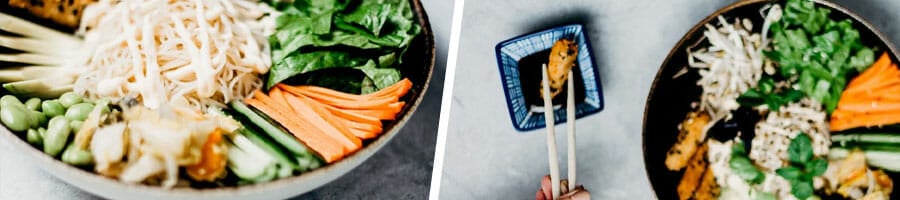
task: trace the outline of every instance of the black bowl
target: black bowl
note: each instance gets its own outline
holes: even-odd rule
[[[753,20],[755,32],[762,26],[763,17],[759,10],[764,6],[771,3],[784,3],[779,1],[765,0],[744,0],[727,6],[713,13],[702,20],[685,34],[670,52],[661,66],[651,87],[647,100],[644,114],[643,129],[643,145],[645,168],[652,187],[659,199],[679,199],[676,190],[683,172],[669,171],[665,165],[666,153],[677,140],[678,131],[677,125],[683,121],[686,114],[692,110],[691,103],[699,100],[701,89],[696,83],[700,76],[695,69],[691,69],[688,73],[677,78],[673,78],[679,71],[687,66],[687,48],[702,38],[705,24],[718,25],[717,17],[721,15],[730,21],[737,17]],[[858,15],[843,7],[831,2],[820,0],[814,0],[817,6],[832,9],[831,16],[834,19],[851,19],[855,27],[859,32],[864,44],[877,47],[876,56],[885,51],[892,56],[894,60],[898,60],[897,51],[886,37],[868,22]],[[896,177],[900,177],[895,174],[891,174],[892,178]],[[895,191],[893,198],[899,196]]]

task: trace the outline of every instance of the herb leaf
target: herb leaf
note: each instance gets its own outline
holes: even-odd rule
[[[799,100],[804,97],[804,93],[800,91],[789,88],[783,88],[780,92],[775,86],[775,82],[771,77],[765,76],[760,79],[760,80],[756,88],[748,90],[740,96],[738,97],[737,102],[742,106],[753,107],[766,104],[770,110],[777,111],[782,105]]]
[[[805,168],[808,172],[810,174],[813,176],[821,176],[826,171],[828,167],[828,163],[825,159],[821,158],[817,158],[805,164]]]
[[[798,164],[802,164],[810,161],[813,156],[813,152],[810,138],[804,133],[799,133],[795,138],[791,140],[791,142],[788,147],[788,158],[791,163]]]
[[[758,169],[752,163],[748,157],[742,156],[733,156],[729,161],[729,165],[732,170],[739,176],[745,180],[753,184],[760,183],[765,179],[765,175]]]
[[[777,174],[782,177],[789,181],[798,179],[802,176],[803,170],[799,168],[791,166],[787,167],[781,168],[776,170],[776,174]]]
[[[813,185],[811,181],[803,180],[799,180],[801,181],[792,181],[791,184],[791,193],[798,199],[806,199],[812,196],[814,191],[813,190]]]

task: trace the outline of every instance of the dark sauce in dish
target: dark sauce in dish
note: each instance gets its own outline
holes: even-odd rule
[[[527,56],[522,58],[518,61],[520,83],[522,88],[525,104],[529,106],[543,106],[544,103],[540,93],[542,75],[541,67],[549,62],[550,48]],[[578,104],[584,102],[585,98],[585,93],[584,82],[580,70],[580,66],[576,64],[572,69],[573,75],[569,77],[574,80],[575,98],[575,103]],[[568,86],[564,84],[562,92],[552,99],[552,103],[555,105],[561,105],[564,107],[566,103],[567,91]]]

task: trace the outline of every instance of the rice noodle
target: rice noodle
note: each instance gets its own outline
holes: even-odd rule
[[[75,83],[74,91],[93,99],[108,98],[115,103],[135,98],[148,108],[157,108],[161,105],[176,102],[200,110],[208,106],[222,106],[229,101],[243,98],[263,85],[259,75],[267,72],[271,64],[266,36],[274,31],[274,20],[266,15],[271,8],[253,1],[241,0],[167,0],[133,1],[102,0],[85,9],[78,34],[85,36],[85,50],[91,52],[84,70]]]

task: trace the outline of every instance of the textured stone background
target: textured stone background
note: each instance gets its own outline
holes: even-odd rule
[[[515,131],[509,119],[493,46],[506,39],[525,33],[562,24],[577,22],[585,24],[591,39],[602,82],[606,109],[600,113],[579,119],[577,129],[578,181],[592,191],[594,199],[654,199],[643,165],[641,146],[641,126],[644,103],[654,76],[669,51],[686,32],[700,20],[720,8],[735,1],[678,0],[468,0],[465,4],[460,40],[459,62],[457,66],[440,194],[441,199],[532,199],[539,186],[539,178],[548,173],[545,132],[541,130],[522,133]],[[900,41],[900,11],[900,0],[838,0],[837,2],[868,19],[894,41]],[[557,139],[561,163],[561,175],[566,175],[565,134],[559,134]],[[557,125],[556,133],[566,133],[565,128]]]
[[[293,198],[297,199],[427,199],[432,171],[438,119],[439,115],[444,73],[453,6],[453,0],[422,0],[434,31],[437,48],[435,69],[429,90],[417,111],[400,133],[386,146],[363,164],[337,180],[309,193]],[[26,159],[19,155],[4,142],[0,141],[0,200],[25,199],[100,199],[97,197],[66,184],[26,162],[21,162]]]

